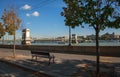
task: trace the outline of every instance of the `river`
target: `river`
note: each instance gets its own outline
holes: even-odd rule
[[[60,43],[51,41],[47,42],[49,41],[45,42],[32,42],[31,45],[54,45],[52,46],[57,45],[63,46],[64,45],[68,45],[68,43],[66,42],[62,42]],[[120,46],[120,42],[116,40],[112,41],[108,41],[100,40],[99,43],[100,46]],[[74,44],[71,45],[75,46],[95,46],[97,44],[94,42],[83,42],[82,43]],[[14,43],[12,42],[4,42],[5,45],[12,45]],[[21,41],[16,41],[16,45],[21,45]],[[1,45],[3,43],[1,42],[0,42]]]

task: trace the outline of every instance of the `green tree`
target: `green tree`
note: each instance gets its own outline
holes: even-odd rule
[[[74,28],[74,27],[84,25],[82,26],[86,26],[83,24],[86,24],[94,28],[96,36],[96,62],[97,60],[96,64],[96,68],[97,69],[96,71],[98,77],[99,75],[99,63],[100,55],[99,57],[100,53],[99,43],[98,39],[99,41],[99,36],[100,30],[104,30],[107,27],[115,28],[119,28],[120,27],[119,23],[120,17],[119,18],[119,13],[116,8],[119,4],[120,3],[116,1],[118,0],[62,0],[66,3],[67,7],[63,7],[64,12],[63,10],[62,15],[63,16],[65,17],[65,24]]]
[[[75,2],[74,4],[73,1],[69,0],[71,1],[65,0],[62,1],[66,2],[66,5],[68,1],[69,3],[67,9],[66,7],[63,7],[64,11],[65,12],[61,12],[61,15],[67,18],[63,21],[65,21],[65,25],[68,26],[69,26],[69,46],[71,46],[71,28],[75,28],[75,26],[80,26],[78,24],[80,23],[77,21],[79,18],[77,13],[76,12],[75,10],[74,12],[75,7],[74,6],[76,6]],[[74,5],[72,6],[74,7],[69,7],[69,5]],[[80,10],[81,10],[81,9],[80,8]],[[73,21],[73,19],[74,19],[74,20]],[[83,26],[82,25],[82,27],[83,27]]]
[[[14,8],[12,7],[10,7],[10,8],[6,10],[5,8],[2,18],[2,19],[5,25],[6,31],[10,34],[8,35],[13,35],[14,36],[14,40],[13,51],[13,57],[15,57],[15,50],[16,36],[16,31],[19,27],[21,22],[21,20],[18,16]]]

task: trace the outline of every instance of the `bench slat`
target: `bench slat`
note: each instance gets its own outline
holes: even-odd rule
[[[52,57],[49,52],[44,51],[32,50],[31,49],[32,58],[33,60],[33,56],[34,58],[35,56],[37,61],[37,57],[42,57],[50,59],[49,60],[49,65],[52,58],[53,60],[53,64],[54,62],[54,54]]]

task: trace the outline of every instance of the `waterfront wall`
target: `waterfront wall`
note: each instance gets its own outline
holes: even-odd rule
[[[16,49],[29,50],[40,50],[52,52],[59,53],[63,53],[76,54],[91,55],[96,55],[96,47],[94,46],[43,46],[39,45],[41,46],[37,45],[27,45],[29,46],[25,45],[16,45]],[[100,55],[105,56],[111,56],[120,57],[120,46],[100,46]],[[0,48],[13,48],[13,45],[0,45]]]

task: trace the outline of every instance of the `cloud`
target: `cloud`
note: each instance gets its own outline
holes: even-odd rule
[[[28,13],[25,15],[29,17],[31,15]]]
[[[26,4],[21,8],[24,10],[30,10],[31,8],[31,6],[27,4]]]
[[[39,16],[39,12],[36,11],[31,14],[29,13],[26,13],[27,18],[28,17],[33,16],[34,17],[38,17]]]
[[[32,16],[38,17],[39,16],[39,12],[36,11],[32,13]]]

